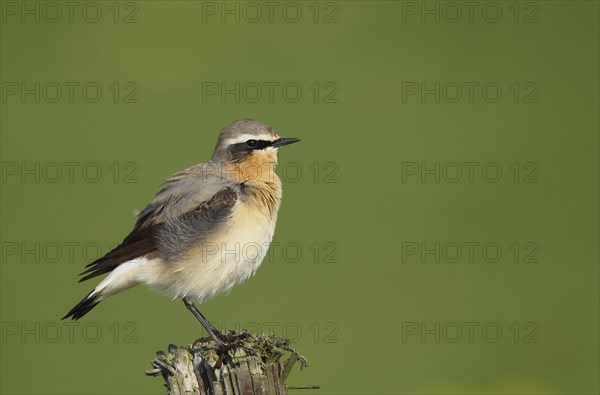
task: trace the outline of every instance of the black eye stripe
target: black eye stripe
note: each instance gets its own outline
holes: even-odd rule
[[[254,140],[249,144],[247,143],[253,139],[251,139],[244,142],[235,143],[230,145],[227,149],[231,159],[235,162],[238,162],[244,159],[246,155],[250,154],[252,151],[265,149],[273,144],[273,141],[263,140]]]
[[[244,144],[249,148],[255,150],[263,149],[272,145],[272,141],[262,140],[249,140]]]

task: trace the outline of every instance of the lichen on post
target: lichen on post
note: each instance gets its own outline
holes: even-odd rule
[[[201,338],[188,347],[169,346],[167,355],[160,351],[152,362],[153,369],[146,371],[147,375],[155,376],[162,375],[166,383],[167,393],[171,395],[196,394],[200,395],[267,394],[283,395],[288,393],[288,388],[285,383],[294,365],[300,360],[300,368],[307,367],[307,361],[291,347],[289,341],[270,333],[253,334],[247,331],[225,331],[224,335],[226,340],[224,348],[219,349],[211,338]]]

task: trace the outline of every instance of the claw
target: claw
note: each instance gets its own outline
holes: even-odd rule
[[[198,344],[204,343],[208,341],[212,340],[212,338],[206,336],[197,339],[192,343],[192,347],[194,347]]]
[[[227,362],[230,367],[233,368],[235,367],[235,364],[229,353],[230,350],[236,348],[237,346],[236,344],[228,343],[221,343],[216,345],[216,349],[218,357],[218,359],[214,366],[215,369],[220,369],[222,365],[224,360],[227,359]]]

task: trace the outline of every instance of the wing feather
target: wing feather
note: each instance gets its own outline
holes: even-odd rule
[[[223,188],[223,184],[217,180],[201,183],[203,191],[198,191],[198,180],[193,177],[177,179],[162,189],[151,203],[139,214],[134,228],[121,244],[102,257],[87,265],[87,269],[80,275],[87,275],[79,280],[83,281],[110,272],[123,263],[133,259],[154,253],[166,259],[174,258],[182,253],[193,243],[201,242],[206,235],[228,219],[238,198],[235,186],[230,185]]]

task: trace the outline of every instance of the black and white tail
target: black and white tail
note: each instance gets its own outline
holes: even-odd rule
[[[104,299],[119,292],[132,287],[140,283],[140,272],[143,266],[149,261],[142,257],[122,263],[117,267],[82,300],[65,315],[62,319],[71,318],[76,320],[84,316]]]
[[[92,291],[82,300],[67,313],[62,319],[71,318],[74,320],[78,320],[86,314],[96,306],[100,301],[97,295],[93,295],[95,291]]]

